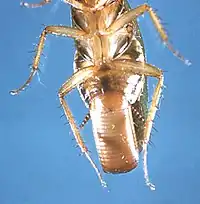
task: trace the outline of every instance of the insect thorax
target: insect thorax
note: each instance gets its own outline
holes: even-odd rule
[[[76,40],[75,42],[77,50],[75,54],[74,67],[74,71],[90,66],[98,67],[103,70],[112,69],[112,66],[108,63],[117,60],[144,61],[143,49],[140,42],[141,38],[137,25],[137,22],[132,22],[123,26],[122,28],[111,34],[101,34],[117,19],[128,9],[124,3],[115,1],[102,10],[93,13],[80,11],[74,8],[72,10],[73,26],[84,31],[91,36],[88,40]],[[87,107],[89,105],[92,98],[99,94],[103,94],[107,91],[115,91],[122,92],[130,103],[133,104],[138,98],[142,92],[145,78],[138,75],[129,76],[119,74],[121,75],[111,75],[98,78],[98,77],[88,80],[79,86],[79,90],[82,98]]]

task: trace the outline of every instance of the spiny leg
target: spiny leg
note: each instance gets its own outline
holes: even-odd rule
[[[29,3],[21,1],[20,5],[28,8],[36,8],[41,7],[49,3],[51,3],[51,0],[44,0],[38,3]]]
[[[76,141],[80,148],[82,153],[85,154],[85,155],[95,170],[98,177],[103,187],[107,187],[106,183],[103,179],[102,176],[97,167],[91,158],[88,152],[87,148],[84,143],[81,137],[78,127],[77,127],[73,116],[64,98],[69,92],[79,84],[81,83],[93,75],[93,67],[89,67],[83,70],[80,70],[76,73],[68,80],[63,84],[59,91],[59,98],[62,108],[63,106],[64,112],[68,120],[72,130],[75,137]]]
[[[155,75],[152,75],[152,77],[156,77],[158,80],[158,82],[155,88],[152,99],[152,102],[150,106],[146,122],[145,123],[144,136],[146,137],[143,146],[143,161],[144,173],[144,177],[146,181],[146,183],[150,188],[151,190],[155,190],[155,186],[150,182],[148,174],[147,162],[148,144],[150,140],[151,132],[153,124],[153,120],[154,120],[157,109],[157,106],[159,102],[161,94],[163,83],[164,78],[161,69],[159,75],[157,75],[156,71],[157,73],[158,68],[154,67],[153,66],[148,64],[147,67],[148,70],[148,67],[155,69]]]
[[[185,63],[187,66],[191,65],[191,62],[183,57],[179,52],[173,48],[172,44],[170,44],[168,40],[168,36],[163,27],[161,23],[159,18],[153,9],[147,4],[143,4],[129,11],[123,15],[117,20],[113,22],[110,27],[105,31],[108,33],[113,33],[120,29],[121,28],[126,24],[130,22],[138,17],[142,15],[146,12],[148,12],[153,23],[162,40],[166,46],[173,54],[175,56]]]
[[[43,31],[40,36],[40,39],[36,49],[36,54],[34,58],[31,72],[28,79],[27,80],[21,87],[15,90],[10,91],[10,94],[15,95],[17,95],[18,94],[28,86],[32,80],[35,74],[37,73],[39,65],[40,57],[41,57],[44,46],[45,40],[46,40],[46,36],[47,34],[51,34],[59,36],[70,37],[76,39],[87,40],[87,38],[85,32],[79,30],[74,28],[63,26],[47,26]]]
[[[150,135],[157,108],[157,107],[160,97],[163,84],[163,75],[162,70],[152,65],[140,62],[123,62],[116,60],[117,61],[113,62],[118,69],[123,69],[127,71],[130,70],[130,72],[135,72],[135,74],[143,75],[148,76],[155,77],[159,80],[153,94],[152,100],[148,113],[147,119],[145,123],[145,127],[144,134],[145,139],[143,143],[143,159],[144,175],[146,183],[150,188],[151,190],[155,190],[155,186],[150,182],[148,174],[147,163],[147,149],[150,138]]]
[[[85,117],[79,126],[80,129],[83,129],[84,127],[90,119],[91,118],[90,113],[87,113]]]
[[[146,140],[144,143],[143,147],[144,171],[146,183],[152,190],[155,190],[155,186],[150,183],[148,174],[147,163],[147,157],[148,149],[147,151],[149,140],[150,142],[150,136],[153,123],[157,109],[157,105],[158,105],[161,94],[161,92],[163,84],[163,75],[160,75],[158,78],[158,82],[153,94],[152,101],[149,111],[145,126],[144,135],[146,136]]]

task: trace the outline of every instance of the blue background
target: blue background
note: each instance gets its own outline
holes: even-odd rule
[[[73,40],[48,35],[44,52],[48,59],[42,58],[40,68],[42,72],[40,76],[42,84],[36,76],[28,90],[15,97],[8,94],[9,90],[19,87],[27,78],[29,74],[28,64],[32,62],[33,53],[27,52],[34,49],[33,43],[37,43],[40,34],[43,28],[42,24],[61,24],[70,25],[70,6],[58,1],[39,9],[26,9],[21,8],[18,1],[9,1],[3,0],[0,6],[0,46],[1,71],[0,78],[0,204],[61,204],[68,203],[73,204],[82,202],[87,204],[100,203],[134,204],[132,203],[177,204],[200,203],[200,157],[199,148],[200,136],[199,132],[200,122],[200,96],[200,72],[199,53],[200,47],[199,38],[200,26],[199,22],[200,18],[199,14],[200,2],[196,0],[191,1],[173,0],[164,1],[158,0],[150,1],[152,7],[158,9],[158,14],[167,24],[166,28],[174,45],[181,53],[192,61],[193,65],[189,67],[185,65],[171,54],[162,44],[147,13],[144,18],[140,17],[140,23],[144,38],[148,62],[165,70],[165,83],[166,87],[159,112],[160,117],[156,117],[155,126],[158,132],[153,132],[152,142],[155,144],[149,147],[149,171],[151,179],[156,185],[157,189],[152,193],[144,183],[142,165],[130,173],[122,175],[104,175],[111,191],[110,193],[101,187],[94,171],[85,157],[79,155],[80,151],[73,140],[73,135],[69,126],[64,126],[66,119],[60,117],[62,110],[57,108],[59,104],[57,92],[62,83],[71,76],[73,71],[72,67],[74,50]],[[82,120],[87,111],[79,97],[78,92],[74,91],[67,98],[78,123]],[[91,122],[83,132],[84,138],[96,162],[99,167],[91,130]],[[145,2],[141,0],[134,0],[131,4],[132,8]]]

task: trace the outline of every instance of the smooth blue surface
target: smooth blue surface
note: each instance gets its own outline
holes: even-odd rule
[[[19,2],[2,0],[0,7],[0,46],[1,71],[0,78],[0,204],[76,204],[80,203],[95,204],[117,203],[122,204],[144,203],[163,204],[179,204],[200,203],[200,180],[199,176],[200,168],[200,155],[199,151],[200,135],[200,121],[199,117],[200,113],[200,73],[199,52],[200,48],[199,37],[200,28],[199,19],[200,2],[196,0],[192,1],[170,0],[166,1],[154,0],[150,1],[151,5],[157,9],[164,22],[168,22],[167,29],[175,47],[191,60],[193,64],[190,68],[186,66],[172,55],[162,44],[147,14],[140,21],[147,52],[148,62],[165,70],[165,83],[166,87],[159,114],[155,121],[155,126],[158,132],[154,132],[152,140],[155,146],[149,147],[149,171],[151,179],[155,184],[157,188],[155,192],[150,191],[144,184],[142,165],[130,173],[122,175],[104,175],[111,190],[110,194],[101,187],[93,169],[85,158],[79,155],[80,150],[75,147],[76,143],[72,140],[73,136],[69,126],[62,125],[67,121],[63,118],[59,119],[62,112],[58,107],[59,103],[57,96],[57,92],[62,83],[72,75],[72,70],[74,47],[72,40],[48,35],[44,52],[47,57],[41,60],[41,81],[45,86],[41,85],[36,77],[28,90],[20,95],[14,97],[8,94],[9,90],[16,88],[22,84],[29,75],[28,65],[32,62],[33,53],[27,53],[34,48],[31,43],[37,43],[39,35],[43,28],[42,24],[61,24],[70,25],[70,7],[62,3],[56,2],[41,9],[24,9],[19,6]],[[76,91],[67,97],[78,123],[82,120],[87,111],[84,107]],[[83,133],[85,140],[98,164],[91,132],[91,122]],[[134,7],[145,2],[141,0],[136,0],[130,3]]]

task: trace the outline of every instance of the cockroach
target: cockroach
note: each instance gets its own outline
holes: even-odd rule
[[[137,21],[137,18],[146,12],[148,12],[153,23],[162,40],[166,46],[172,53],[186,64],[191,64],[179,52],[175,50],[169,42],[168,37],[156,13],[149,4],[144,4],[132,9],[126,0],[63,0],[63,2],[71,5],[72,27],[54,25],[45,27],[40,37],[30,75],[27,81],[19,88],[10,92],[13,95],[19,94],[23,90],[29,85],[33,77],[37,73],[39,63],[46,37],[49,34],[73,38],[75,40],[76,50],[74,60],[74,74],[60,87],[58,95],[59,99],[72,130],[77,143],[95,170],[102,185],[107,186],[101,174],[97,167],[91,158],[81,136],[80,131],[90,118],[91,119],[96,147],[101,164],[104,172],[116,174],[128,172],[137,167],[139,159],[139,153],[143,151],[143,162],[145,182],[153,191],[156,187],[150,182],[147,167],[147,147],[149,142],[152,125],[160,98],[163,85],[163,71],[156,67],[147,63],[145,57],[144,45]],[[64,97],[74,88],[78,88],[81,97],[89,111],[79,128],[75,122],[74,118]],[[147,77],[155,77],[158,81],[153,94],[150,106],[148,108],[148,100]],[[51,2],[51,0],[44,0],[39,3],[34,4],[23,2],[20,5],[30,8],[35,8],[40,7]]]

